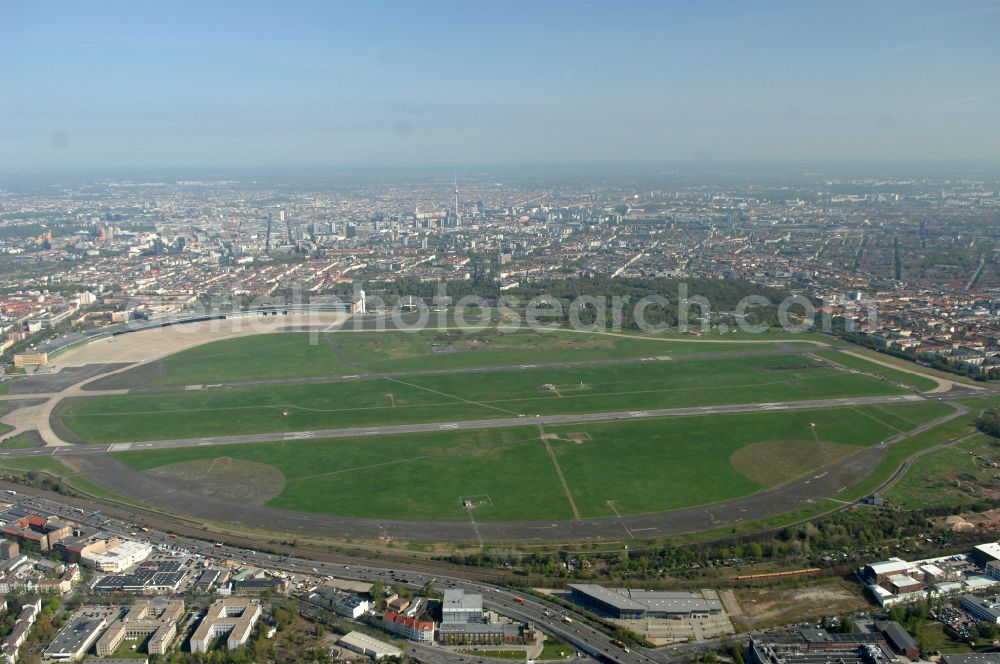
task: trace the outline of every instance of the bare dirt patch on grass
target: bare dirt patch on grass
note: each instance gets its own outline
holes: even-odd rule
[[[1000,509],[994,509],[982,513],[970,512],[944,517],[931,518],[931,523],[938,529],[961,531],[979,529],[985,531],[990,531],[1000,529]]]
[[[783,624],[794,621],[810,620],[864,609],[868,606],[858,586],[851,586],[840,580],[802,587],[790,588],[738,589],[732,593],[738,604],[739,611],[731,616],[744,627],[757,628]],[[724,602],[730,609],[729,597],[724,597]]]
[[[561,436],[558,434],[545,434],[542,436],[542,440],[559,441],[581,444],[584,442],[592,440],[592,438],[588,432],[572,432]]]
[[[284,491],[285,481],[284,475],[272,465],[223,457],[211,460],[190,461],[171,464],[145,471],[149,474],[176,484],[179,489],[196,495],[220,498],[258,505],[263,505]]]
[[[767,487],[776,486],[790,480],[856,453],[865,448],[852,445],[838,443],[818,442],[810,440],[781,440],[750,444],[739,449],[731,455],[730,460],[736,470],[753,481]]]

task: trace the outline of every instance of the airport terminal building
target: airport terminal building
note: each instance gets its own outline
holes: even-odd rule
[[[684,619],[720,615],[723,610],[721,600],[708,598],[699,593],[618,588],[608,588],[593,584],[571,584],[571,601],[612,618],[637,620],[648,619]]]

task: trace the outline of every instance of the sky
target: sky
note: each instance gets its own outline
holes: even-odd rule
[[[956,0],[949,2],[772,2],[532,0],[272,2],[131,2],[8,2],[0,4],[0,171],[51,172],[73,170],[233,167],[318,167],[576,163],[850,161],[1000,161],[1000,0]]]

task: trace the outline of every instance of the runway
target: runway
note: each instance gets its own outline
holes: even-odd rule
[[[475,524],[466,521],[402,521],[345,517],[289,511],[182,491],[171,481],[132,470],[109,455],[107,446],[78,451],[73,462],[80,475],[113,491],[170,512],[215,522],[301,536],[309,535],[372,540],[384,537],[409,541],[440,541],[482,543],[645,539],[735,526],[741,522],[785,514],[827,499],[832,499],[877,469],[889,445],[877,445],[782,486],[755,494],[718,503],[666,512],[620,517],[609,517],[564,521],[479,522]],[[955,411],[906,433],[915,434],[967,413],[967,409],[958,406]],[[71,450],[60,449],[55,456],[74,454]]]
[[[531,425],[554,425],[608,421],[755,412],[765,412],[917,402],[925,400],[917,395],[894,395],[761,403],[570,414],[497,418],[493,419],[328,429],[309,431],[282,432],[116,443],[108,445],[80,444],[29,449],[0,451],[0,458],[18,458],[36,456],[84,456],[116,452],[278,442],[424,433],[446,431],[491,429]]]

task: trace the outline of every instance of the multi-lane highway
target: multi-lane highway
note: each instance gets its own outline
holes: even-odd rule
[[[240,561],[244,564],[313,577],[330,577],[367,582],[380,581],[388,585],[399,583],[415,589],[424,588],[429,582],[437,589],[458,588],[482,594],[485,607],[520,621],[528,622],[545,633],[555,636],[585,655],[620,664],[644,664],[667,661],[674,653],[637,649],[625,650],[612,644],[611,639],[600,626],[581,614],[529,594],[486,583],[444,575],[434,571],[416,572],[412,569],[398,570],[361,564],[346,564],[316,561],[301,557],[284,556],[212,543],[151,529],[140,533],[136,524],[98,514],[81,514],[75,508],[21,492],[15,499],[25,507],[53,514],[125,537],[140,537],[154,545],[177,549],[211,558]],[[430,661],[454,664],[479,660],[479,656],[463,655],[437,647],[423,647],[418,649],[419,656]],[[571,616],[572,623],[564,622],[564,616]]]

